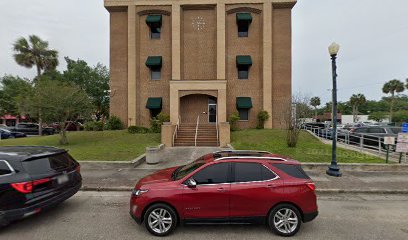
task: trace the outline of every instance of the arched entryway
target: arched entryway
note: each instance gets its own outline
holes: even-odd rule
[[[217,97],[205,94],[189,94],[180,98],[180,119],[182,123],[196,123],[198,118],[200,124],[215,124],[217,121]]]

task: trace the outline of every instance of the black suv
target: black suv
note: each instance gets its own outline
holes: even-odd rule
[[[12,130],[18,132],[24,133],[28,135],[38,135],[39,133],[39,124],[33,123],[18,123],[14,128],[10,128],[10,130]],[[55,132],[54,128],[48,127],[43,127],[42,130],[42,135],[53,135]]]
[[[82,184],[82,178],[80,174],[80,165],[64,150],[51,147],[18,146],[16,147],[0,147],[0,226],[4,226],[15,220],[21,219],[32,215],[38,213],[44,209],[54,206],[66,200],[78,192]]]
[[[397,138],[398,133],[402,132],[402,128],[400,127],[382,126],[365,126],[367,127],[363,127],[352,129],[350,132],[349,139],[350,143],[355,144],[359,144],[364,143],[362,144],[368,147],[371,146],[377,148],[380,143],[382,147],[385,148],[383,141],[384,141],[384,137],[393,137]],[[390,148],[394,150],[394,147]]]

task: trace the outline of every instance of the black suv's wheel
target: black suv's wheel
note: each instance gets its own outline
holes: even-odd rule
[[[176,228],[177,224],[177,215],[172,208],[165,204],[154,204],[148,208],[145,214],[144,218],[144,222],[147,229],[150,233],[156,236],[164,236],[168,235]]]
[[[292,205],[288,204],[281,204],[272,209],[268,217],[268,224],[271,229],[274,233],[278,235],[287,237],[295,235],[299,231],[301,224],[301,216],[297,208]]]

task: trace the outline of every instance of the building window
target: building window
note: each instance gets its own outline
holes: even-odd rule
[[[162,108],[162,98],[160,97],[149,97],[146,104],[146,108],[149,109],[150,113],[150,117],[152,118],[157,117],[157,115],[161,112]]]
[[[159,113],[160,115],[161,109],[150,109],[150,117],[152,118],[156,118]]]
[[[250,97],[237,97],[236,100],[236,105],[240,118],[241,121],[248,121],[249,119],[249,111],[252,107],[252,101]]]
[[[251,56],[245,55],[240,55],[236,57],[236,62],[238,73],[238,79],[249,79],[249,69],[251,65],[252,67],[252,60]]]
[[[153,39],[160,39],[161,28],[162,24],[162,15],[148,15],[146,19],[146,23],[150,28],[150,38]]]
[[[241,121],[248,121],[249,119],[249,109],[238,109],[239,115]]]
[[[237,13],[236,16],[236,20],[238,28],[238,37],[248,37],[249,27],[252,21],[252,17],[251,13]]]
[[[151,71],[151,80],[160,80],[161,78],[161,69],[159,68],[152,68]]]

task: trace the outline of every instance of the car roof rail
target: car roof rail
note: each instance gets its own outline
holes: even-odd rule
[[[215,158],[225,157],[236,156],[262,156],[268,154],[273,154],[267,151],[249,150],[222,150],[220,151],[213,152],[214,159]]]
[[[225,157],[215,158],[215,161],[226,160],[242,159],[249,160],[266,160],[277,161],[281,161],[285,162],[289,160],[280,157],[276,157],[260,156],[227,156],[229,157]]]

